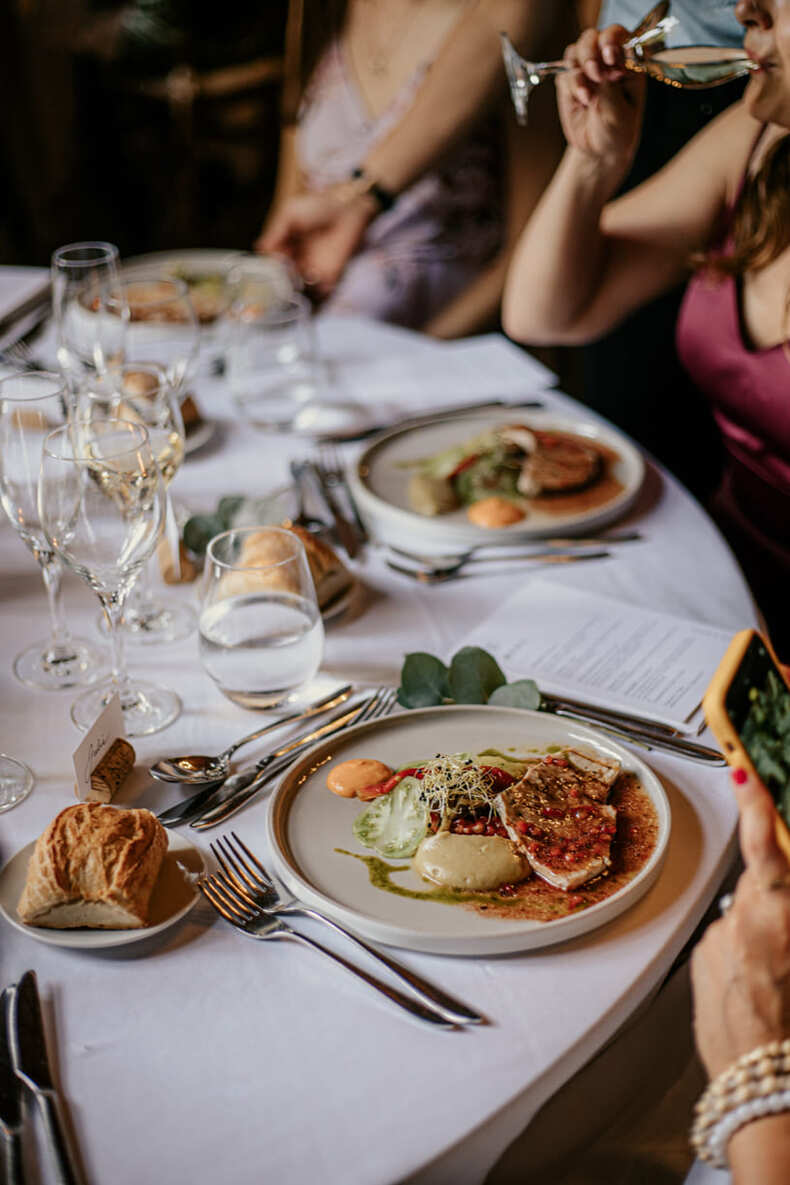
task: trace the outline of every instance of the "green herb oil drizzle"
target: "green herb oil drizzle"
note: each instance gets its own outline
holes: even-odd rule
[[[389,865],[378,857],[367,856],[336,848],[336,852],[359,860],[367,866],[370,882],[375,888],[404,897],[450,905],[462,904],[491,905],[499,907],[509,907],[518,903],[515,899],[489,894],[466,892],[460,890],[438,889],[430,891],[417,891],[408,889],[393,882],[391,878],[393,873],[410,870],[410,865]]]

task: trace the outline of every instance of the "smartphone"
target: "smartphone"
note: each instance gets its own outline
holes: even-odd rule
[[[743,630],[733,638],[702,701],[707,722],[716,737],[729,764],[757,775],[771,792],[777,809],[777,840],[790,861],[790,686],[769,643],[756,630]]]

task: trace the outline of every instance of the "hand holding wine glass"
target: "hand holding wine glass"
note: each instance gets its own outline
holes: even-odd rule
[[[96,592],[108,620],[113,650],[113,678],[77,699],[72,707],[72,718],[79,728],[88,729],[114,693],[120,695],[127,735],[138,736],[159,730],[174,720],[181,709],[177,695],[151,684],[131,680],[125,670],[121,625],[124,603],[141,568],[153,552],[161,532],[164,513],[164,489],[145,426],[111,418],[101,421],[78,420],[49,434],[44,444],[39,487],[39,504],[42,526],[51,544],[64,561]]]

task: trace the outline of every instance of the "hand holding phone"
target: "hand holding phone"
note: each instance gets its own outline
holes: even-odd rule
[[[707,722],[717,739],[728,763],[758,777],[770,792],[777,810],[777,840],[790,861],[790,717],[790,686],[769,643],[755,630],[744,630],[734,637],[711,682],[703,701],[703,708]]]

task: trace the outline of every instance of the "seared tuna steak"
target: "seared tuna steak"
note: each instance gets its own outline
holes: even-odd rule
[[[535,763],[520,781],[499,794],[498,807],[500,816],[511,840],[526,857],[535,872],[549,883],[564,890],[574,889],[601,874],[609,867],[611,843],[616,831],[616,809],[602,801],[610,789],[599,778],[582,774],[568,764],[569,754]]]

